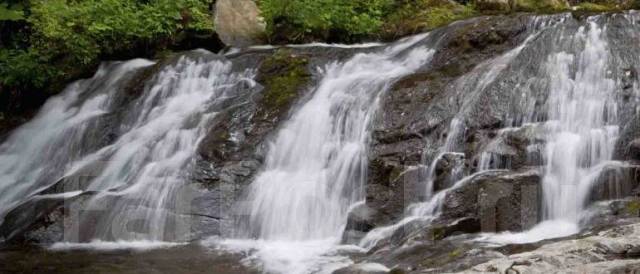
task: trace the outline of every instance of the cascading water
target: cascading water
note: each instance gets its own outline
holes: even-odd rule
[[[96,235],[101,238],[118,231],[117,239],[174,240],[183,239],[185,231],[165,231],[169,224],[177,222],[180,212],[172,212],[180,201],[176,199],[185,183],[199,143],[211,127],[215,126],[212,122],[216,113],[224,108],[225,101],[249,90],[243,87],[243,81],[252,85],[253,72],[249,70],[239,73],[232,72],[232,65],[229,61],[181,58],[175,66],[168,67],[159,73],[146,90],[142,97],[133,104],[133,108],[122,125],[123,133],[113,144],[102,149],[89,157],[90,161],[97,159],[108,159],[108,163],[102,172],[92,180],[88,190],[113,190],[108,192],[103,192],[90,201],[89,210],[95,205],[99,208],[105,206],[104,199],[110,204],[107,216],[100,218],[104,223]],[[128,232],[131,228],[130,219],[142,220],[138,225],[142,232]],[[115,202],[108,202],[116,196]]]
[[[343,63],[330,63],[320,71],[321,79],[313,91],[312,97],[302,105],[284,125],[270,146],[264,169],[256,178],[250,187],[246,202],[248,219],[242,224],[240,236],[256,238],[264,243],[262,255],[266,271],[289,273],[303,273],[315,271],[308,261],[313,256],[318,257],[338,244],[347,219],[348,210],[356,203],[364,199],[364,185],[367,169],[367,151],[370,136],[370,124],[377,109],[379,96],[398,78],[411,73],[427,63],[433,53],[429,48],[413,46],[428,35],[420,35],[399,42],[386,48],[370,53],[359,53]],[[281,251],[281,257],[274,255]],[[281,261],[274,265],[273,260]]]
[[[505,153],[499,149],[509,135],[524,134],[530,143],[526,148],[527,164],[540,165],[541,170],[543,223],[524,233],[509,233],[481,238],[492,242],[527,242],[573,234],[579,231],[579,223],[583,222],[593,189],[602,171],[611,166],[625,166],[610,163],[617,142],[620,122],[617,115],[620,102],[617,92],[619,83],[612,73],[611,64],[621,64],[620,57],[612,60],[606,27],[608,23],[599,16],[591,17],[585,23],[577,23],[564,15],[534,27],[536,31],[518,47],[494,59],[481,64],[470,73],[458,79],[458,86],[463,97],[459,110],[451,121],[446,138],[426,170],[427,201],[409,206],[408,217],[389,227],[376,228],[361,241],[360,245],[369,248],[407,223],[417,220],[430,221],[439,215],[447,193],[469,182],[473,178],[493,169],[512,169],[509,158],[502,159],[494,150]],[[459,140],[463,138],[467,121],[476,118],[472,116],[479,103],[494,90],[505,87],[513,89],[513,94],[523,94],[520,98],[515,98],[509,115],[503,117],[504,126],[478,154],[478,164],[473,174],[461,179],[450,187],[437,193],[433,193],[436,167],[446,154],[460,153],[463,149]],[[539,58],[545,56],[541,65],[537,68],[522,66],[527,58]],[[616,23],[633,28],[633,15],[626,15]],[[539,47],[545,41],[554,41],[545,49]]]
[[[249,91],[252,84],[253,71],[249,70],[239,73],[232,72],[231,62],[209,57],[205,55],[198,57],[182,57],[173,65],[167,66],[150,81],[138,97],[129,102],[130,98],[121,99],[124,93],[118,82],[128,80],[124,76],[139,67],[152,65],[149,61],[137,60],[101,69],[94,78],[80,82],[50,102],[33,121],[19,129],[3,144],[2,163],[4,181],[0,204],[12,206],[20,199],[37,194],[41,190],[59,182],[67,184],[75,179],[83,182],[65,188],[93,193],[76,216],[71,216],[77,235],[68,235],[73,229],[65,231],[68,241],[108,240],[125,240],[178,241],[186,238],[189,231],[179,230],[176,224],[182,216],[177,205],[180,192],[185,183],[199,143],[213,124],[212,119],[218,112],[226,107],[224,103],[229,99]],[[95,144],[90,140],[100,140],[107,132],[113,136],[109,143]],[[119,121],[118,127],[106,132],[104,127],[112,119]],[[33,131],[44,132],[40,138],[32,139]],[[16,162],[16,155],[30,158]],[[40,151],[47,153],[46,157],[35,154]],[[21,165],[16,167],[9,161]]]
[[[615,81],[607,76],[609,57],[607,43],[604,39],[604,30],[593,21],[586,27],[581,27],[575,37],[576,41],[584,44],[582,52],[575,54],[562,52],[549,57],[547,68],[551,82],[549,88],[548,110],[549,120],[547,124],[547,141],[545,155],[545,172],[543,180],[545,217],[552,220],[563,219],[573,222],[579,222],[580,213],[584,210],[591,187],[587,174],[591,173],[593,168],[611,159],[618,135],[617,106],[615,99]]]
[[[565,236],[579,232],[581,223],[587,215],[585,211],[589,205],[589,199],[599,175],[612,158],[619,132],[618,105],[616,94],[617,83],[612,77],[609,66],[611,62],[605,28],[597,22],[600,17],[593,17],[566,41],[562,43],[562,48],[550,54],[541,72],[544,78],[549,79],[547,84],[548,98],[545,105],[547,121],[542,121],[542,130],[545,142],[542,152],[543,171],[542,182],[543,211],[542,222],[528,231],[520,233],[505,233],[498,235],[485,237],[482,239],[493,242],[531,242],[549,238]]]
[[[69,86],[62,94],[49,100],[36,117],[31,121],[18,129],[10,135],[0,148],[0,171],[1,177],[0,190],[0,224],[6,213],[25,198],[33,195],[45,189],[56,182],[57,178],[62,178],[69,164],[87,154],[96,145],[91,142],[99,138],[83,138],[91,132],[96,123],[92,121],[108,112],[104,109],[109,108],[111,101],[108,95],[111,89],[121,88],[122,84],[126,79],[124,76],[153,63],[143,60],[136,60],[121,64],[103,65],[92,79],[78,82]],[[93,93],[93,97],[85,100],[86,93]]]

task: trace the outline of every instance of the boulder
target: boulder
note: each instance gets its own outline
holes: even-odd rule
[[[229,46],[236,47],[246,47],[263,43],[265,39],[265,30],[266,26],[263,19],[260,14],[260,11],[255,2],[251,0],[217,0],[215,10],[215,29],[223,43]]]
[[[592,202],[624,198],[632,195],[634,191],[640,188],[640,166],[625,162],[618,162],[612,161],[603,167],[592,183],[592,188],[588,202]]]
[[[640,224],[635,224],[616,227],[585,238],[563,240],[553,243],[546,244],[533,251],[520,253],[497,259],[475,266],[462,273],[484,273],[488,272],[509,273],[638,273],[640,269],[640,262],[637,251],[640,247]]]
[[[389,273],[389,269],[385,266],[377,263],[358,263],[360,264],[355,264],[347,267],[341,268],[331,273],[333,274],[384,274]]]
[[[640,138],[634,140],[629,144],[628,149],[629,156],[631,160],[640,161]]]
[[[533,227],[540,219],[542,191],[539,172],[534,170],[519,173],[500,171],[482,173],[471,178],[461,186],[448,191],[442,205],[441,218],[454,220],[460,218],[474,218],[480,220],[482,232],[521,231]]]
[[[436,192],[450,187],[456,182],[463,177],[464,173],[465,163],[465,155],[460,153],[447,153],[441,157],[437,161],[435,167],[434,174],[433,191]]]
[[[367,232],[371,231],[375,226],[374,220],[375,212],[374,210],[364,203],[362,203],[353,207],[350,211],[348,215],[347,223],[343,233],[342,240],[343,243],[356,243],[365,236]]]

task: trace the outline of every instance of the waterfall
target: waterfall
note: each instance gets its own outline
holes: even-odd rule
[[[415,45],[425,39],[428,35],[419,35],[401,41],[393,45],[368,53],[358,53],[347,61],[330,63],[320,70],[320,80],[313,89],[311,97],[298,108],[278,132],[270,146],[263,169],[250,186],[244,203],[247,221],[241,222],[240,236],[258,239],[263,245],[259,256],[267,272],[292,273],[308,273],[314,266],[306,260],[312,260],[307,252],[318,258],[340,242],[340,237],[346,224],[348,211],[354,204],[364,199],[364,185],[366,181],[368,147],[372,120],[378,107],[380,95],[388,89],[395,79],[409,74],[425,65],[433,55],[433,50]],[[322,243],[318,249],[314,243]]]
[[[420,39],[413,39],[408,42],[385,50],[381,53],[359,54],[342,64],[333,63],[324,68],[322,79],[314,91],[313,97],[301,107],[283,127],[269,151],[264,170],[256,179],[249,191],[250,214],[249,229],[258,231],[253,234],[262,239],[277,239],[298,240],[319,239],[339,236],[345,223],[348,207],[363,199],[363,189],[366,178],[367,156],[370,122],[377,107],[379,94],[388,88],[392,80],[410,73],[424,64],[432,53],[422,48],[412,50],[396,60],[398,53]]]
[[[611,160],[618,140],[621,123],[619,116],[620,104],[625,104],[618,93],[621,82],[614,66],[633,66],[637,63],[624,53],[611,49],[612,45],[609,39],[620,39],[627,36],[616,36],[607,30],[607,25],[623,26],[633,29],[634,15],[628,14],[606,19],[600,16],[589,17],[585,22],[576,21],[564,15],[540,21],[536,18],[529,28],[533,30],[521,45],[497,57],[480,64],[470,72],[456,80],[460,101],[457,113],[451,118],[446,134],[433,156],[422,165],[427,197],[425,201],[407,206],[407,216],[394,225],[374,229],[359,243],[362,247],[371,248],[382,239],[390,236],[406,224],[418,220],[429,222],[439,217],[447,194],[488,171],[505,168],[512,170],[510,159],[502,159],[493,151],[504,143],[507,135],[523,131],[531,143],[526,146],[527,161],[539,166],[542,190],[542,223],[528,231],[487,236],[480,239],[495,242],[529,242],[570,235],[579,231],[580,224],[584,222],[593,191],[601,177],[602,172],[608,168],[623,168],[625,164]],[[471,157],[464,150],[463,140],[468,127],[476,126],[478,111],[488,98],[495,98],[495,90],[511,90],[512,99],[510,109],[502,115],[503,123],[489,142],[476,153],[478,166],[460,173],[460,165],[454,165],[450,171],[460,174],[472,173],[465,177],[458,175],[457,182],[438,192],[434,191],[435,171],[438,164],[447,154],[460,154],[464,151],[463,157]],[[614,192],[618,194],[620,187],[616,184]]]
[[[547,68],[551,82],[549,88],[550,93],[548,103],[547,143],[544,156],[545,172],[543,180],[545,217],[549,219],[565,219],[575,222],[579,221],[581,211],[585,208],[591,185],[588,174],[597,166],[611,159],[618,135],[617,106],[615,99],[616,82],[608,76],[609,53],[608,44],[603,35],[607,31],[591,21],[588,27],[581,27],[575,37],[583,46],[582,52],[575,54],[560,52],[549,57]]]
[[[37,195],[41,190],[60,182],[65,191],[83,191],[89,195],[80,211],[70,216],[71,227],[65,231],[65,241],[114,240],[181,241],[188,237],[189,222],[180,227],[185,208],[180,208],[182,189],[185,185],[199,143],[213,125],[215,114],[226,107],[225,101],[251,91],[253,71],[233,72],[231,62],[216,58],[209,53],[194,57],[183,57],[159,71],[144,87],[137,97],[126,97],[122,84],[135,69],[153,64],[148,61],[136,60],[104,67],[91,79],[80,81],[47,104],[34,120],[17,130],[2,147],[0,158],[3,180],[1,187],[0,205],[10,205],[0,213],[4,212],[25,196]],[[117,128],[107,128],[107,124],[116,120]],[[106,140],[102,143],[92,143],[92,140]]]
[[[45,189],[56,182],[56,179],[63,177],[68,165],[82,157],[94,149],[96,138],[86,138],[96,126],[94,120],[98,117],[105,115],[112,102],[108,95],[110,91],[121,87],[126,79],[125,75],[130,74],[143,67],[154,64],[145,60],[134,60],[126,63],[103,65],[92,79],[77,82],[71,85],[60,95],[48,100],[34,119],[14,131],[0,147],[0,223],[9,210],[14,207],[25,198],[33,195]],[[90,99],[85,97],[91,95]]]

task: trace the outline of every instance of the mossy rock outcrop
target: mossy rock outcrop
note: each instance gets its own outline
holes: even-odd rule
[[[555,12],[569,9],[569,3],[565,0],[476,0],[475,4],[478,10],[485,12],[517,12],[521,11],[530,12]]]
[[[258,115],[262,119],[272,119],[286,111],[298,95],[299,91],[307,85],[311,76],[307,69],[308,61],[307,57],[299,54],[295,54],[286,49],[280,49],[275,54],[264,60],[259,69],[258,74],[257,81],[264,85],[264,89],[262,93],[262,108]]]

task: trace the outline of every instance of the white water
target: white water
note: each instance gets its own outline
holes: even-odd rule
[[[588,25],[580,28],[573,38],[574,48],[581,49],[576,52],[559,52],[548,57],[545,69],[549,78],[548,121],[544,123],[546,140],[543,158],[544,163],[543,190],[543,208],[545,221],[526,231],[518,233],[505,233],[483,236],[479,240],[497,243],[526,243],[572,235],[580,231],[580,223],[585,216],[588,200],[595,183],[604,167],[611,159],[618,136],[617,105],[615,101],[616,84],[608,72],[609,56],[608,44],[604,37],[606,31],[592,20]]]
[[[320,255],[331,252],[339,242],[347,218],[348,210],[356,203],[363,200],[367,166],[367,150],[370,136],[370,125],[378,106],[378,98],[395,80],[416,70],[428,62],[433,54],[432,50],[422,47],[409,48],[428,36],[419,35],[402,41],[373,53],[357,54],[343,63],[330,63],[321,70],[322,77],[309,100],[302,105],[284,125],[270,146],[263,171],[257,176],[249,189],[246,204],[247,220],[241,224],[240,236],[253,238],[258,240],[225,241],[220,244],[231,250],[244,246],[254,249],[254,255],[268,272],[287,273],[303,273],[329,271],[326,261],[345,262],[346,258],[336,257],[328,259]],[[318,269],[318,260],[325,261],[323,270]],[[344,266],[343,262],[332,267]]]
[[[532,126],[537,136],[544,136],[545,142],[543,153],[543,204],[545,221],[528,231],[517,233],[485,234],[479,240],[500,243],[524,243],[571,235],[580,231],[579,223],[584,218],[589,196],[603,168],[611,159],[618,136],[617,106],[615,101],[616,85],[608,69],[609,52],[604,29],[594,22],[598,17],[590,19],[589,23],[570,35],[561,32],[558,44],[561,49],[551,54],[542,70],[543,78],[548,80],[547,121],[539,125],[525,123],[534,122],[532,113],[522,113],[517,115],[532,118],[521,121],[526,126]],[[459,140],[464,137],[464,120],[470,107],[474,107],[483,92],[522,51],[543,32],[539,32],[532,35],[519,47],[474,69],[482,72],[476,75],[472,73],[459,79],[461,89],[467,93],[457,116],[452,119],[447,137],[439,151],[426,170],[427,201],[412,205],[408,208],[409,215],[393,226],[373,229],[359,245],[369,248],[382,239],[391,236],[396,229],[409,222],[418,219],[430,220],[438,216],[446,194],[450,189],[433,194],[434,171],[437,163],[447,153],[458,151]],[[509,168],[509,162],[500,162],[490,151],[480,152],[480,161],[477,172],[500,168]],[[499,136],[507,131],[521,129],[517,127],[501,130]],[[456,187],[472,175],[459,181],[452,188]],[[491,149],[491,143],[486,149]]]
[[[179,195],[199,144],[213,124],[212,119],[225,99],[235,97],[246,90],[237,87],[245,82],[253,85],[251,70],[238,73],[231,72],[232,64],[227,61],[214,60],[210,61],[182,58],[176,65],[167,67],[158,74],[143,96],[135,104],[136,112],[131,113],[131,123],[124,123],[125,132],[116,142],[85,158],[88,162],[106,158],[110,161],[101,173],[92,180],[89,190],[116,189],[118,190],[104,193],[92,200],[89,208],[96,206],[100,209],[104,206],[103,202],[116,197],[120,198],[109,208],[108,217],[103,219],[108,225],[100,226],[99,237],[115,236],[115,239],[160,240],[169,239],[173,240],[180,239],[186,231],[165,231],[167,222],[177,219],[170,208],[179,206],[182,199]],[[144,220],[145,225],[143,231],[128,231],[127,224],[136,219]]]
[[[575,223],[579,221],[580,214],[585,208],[591,184],[588,180],[584,180],[594,167],[611,159],[614,147],[618,136],[617,115],[617,106],[614,100],[616,84],[614,80],[608,78],[608,66],[609,56],[606,42],[603,38],[603,29],[593,22],[587,27],[581,28],[575,37],[584,43],[584,49],[579,54],[559,53],[550,57],[548,63],[548,73],[552,80],[550,86],[549,110],[548,135],[544,160],[546,164],[543,181],[545,218],[553,220],[567,220]],[[576,71],[572,72],[572,66]]]
[[[426,201],[410,206],[408,211],[409,215],[408,218],[421,217],[434,218],[439,212],[440,205],[433,203],[437,201],[442,201],[444,197],[439,198],[434,195],[435,170],[438,163],[446,154],[452,154],[465,155],[459,152],[460,148],[460,141],[464,138],[466,127],[464,120],[464,116],[472,104],[477,102],[478,98],[487,87],[494,81],[513,59],[517,57],[524,48],[536,35],[529,36],[521,45],[496,58],[481,64],[474,68],[472,72],[458,80],[457,86],[464,92],[464,87],[470,83],[474,84],[470,93],[463,95],[468,98],[463,102],[458,114],[451,120],[447,134],[442,146],[439,149],[438,155],[432,160],[425,172],[425,184]],[[450,184],[453,187],[458,184],[456,180],[464,180],[463,162],[454,166],[452,179],[455,181]]]
[[[189,212],[189,196],[182,196],[185,183],[199,143],[213,125],[212,118],[225,107],[223,102],[250,90],[242,87],[253,85],[253,72],[249,70],[240,73],[232,72],[232,62],[201,56],[196,58],[182,57],[173,65],[164,67],[146,86],[139,96],[131,102],[115,103],[123,93],[117,82],[136,68],[152,65],[149,61],[138,60],[127,62],[111,70],[101,69],[94,78],[74,84],[60,96],[50,100],[33,121],[18,129],[2,147],[0,166],[3,179],[0,194],[1,215],[15,205],[17,201],[33,195],[64,178],[68,181],[79,180],[82,190],[97,193],[85,203],[80,212],[72,212],[68,219],[70,225],[65,230],[65,240],[73,242],[96,239],[104,241],[179,241],[189,237],[189,223],[181,223],[179,212]],[[118,127],[113,130],[116,138],[108,144],[88,144],[86,140],[100,140],[108,133],[101,128],[103,119],[118,118]],[[83,223],[88,223],[95,231],[85,229]]]
[[[94,237],[115,242],[58,243],[52,249],[141,249],[173,246],[160,241],[167,238],[166,224],[175,214],[168,209],[177,198],[175,194],[183,184],[197,146],[211,125],[219,104],[243,91],[238,85],[252,82],[253,72],[232,73],[230,63],[222,61],[196,61],[183,59],[176,66],[166,68],[134,103],[135,107],[127,113],[114,141],[106,146],[87,145],[82,143],[92,131],[89,121],[116,112],[110,105],[117,80],[141,67],[151,65],[148,61],[136,60],[112,71],[101,70],[92,81],[75,85],[62,95],[50,101],[37,118],[14,133],[0,149],[0,168],[4,168],[0,196],[0,218],[25,196],[32,196],[64,177],[75,174],[99,162],[104,165],[90,180],[88,190],[98,191],[99,195],[90,201],[88,209],[107,210]],[[379,96],[398,78],[411,73],[428,62],[433,50],[411,47],[425,36],[418,36],[373,53],[359,54],[344,63],[331,63],[322,69],[321,78],[310,99],[301,105],[279,131],[269,149],[265,166],[251,185],[245,205],[247,219],[242,220],[238,239],[216,240],[209,244],[248,255],[247,263],[259,265],[263,271],[277,273],[324,273],[351,263],[344,253],[363,252],[361,248],[338,245],[349,209],[363,200],[370,123],[377,109]],[[591,188],[600,171],[610,158],[618,135],[617,110],[612,97],[616,83],[608,77],[608,45],[599,26],[592,23],[573,36],[574,43],[585,44],[576,52],[559,52],[549,57],[546,68],[549,78],[548,122],[544,124],[546,131],[544,190],[546,221],[527,232],[484,235],[480,240],[498,243],[523,243],[575,234]],[[451,123],[449,133],[437,157],[428,167],[427,201],[413,206],[408,217],[394,226],[375,229],[364,238],[360,245],[368,250],[403,225],[416,220],[429,220],[437,216],[448,192],[462,186],[480,173],[463,178],[444,191],[433,193],[433,175],[437,161],[447,153],[458,153],[460,140],[464,137],[466,109],[477,103],[477,98],[525,47],[526,43],[475,70],[483,72],[462,80],[475,86]],[[71,191],[66,193],[39,196],[40,198],[75,197],[81,192]],[[131,218],[144,221],[143,229],[127,230]],[[491,153],[480,164],[480,172],[497,167],[490,164]],[[389,270],[382,265],[363,264],[364,269]],[[41,163],[51,157],[64,160]],[[380,45],[364,45],[348,47],[371,47]],[[48,157],[38,156],[43,150]]]
[[[108,93],[118,85],[123,76],[145,66],[149,66],[154,63],[139,59],[108,67],[102,66],[92,80],[81,81],[71,85],[60,95],[48,100],[36,117],[32,120],[14,131],[0,147],[0,224],[4,215],[26,197],[29,197],[55,183],[57,179],[62,177],[67,164],[83,155],[84,151],[80,147],[91,120],[106,113],[105,108],[109,107]],[[83,102],[82,96],[84,91],[96,93],[94,97]]]
[[[564,220],[550,220],[548,221],[544,221],[529,230],[525,232],[517,233],[509,232],[481,234],[478,238],[474,239],[475,241],[486,242],[492,244],[502,245],[503,244],[522,244],[538,242],[546,239],[559,238],[574,235],[580,231],[579,225],[576,223]]]

